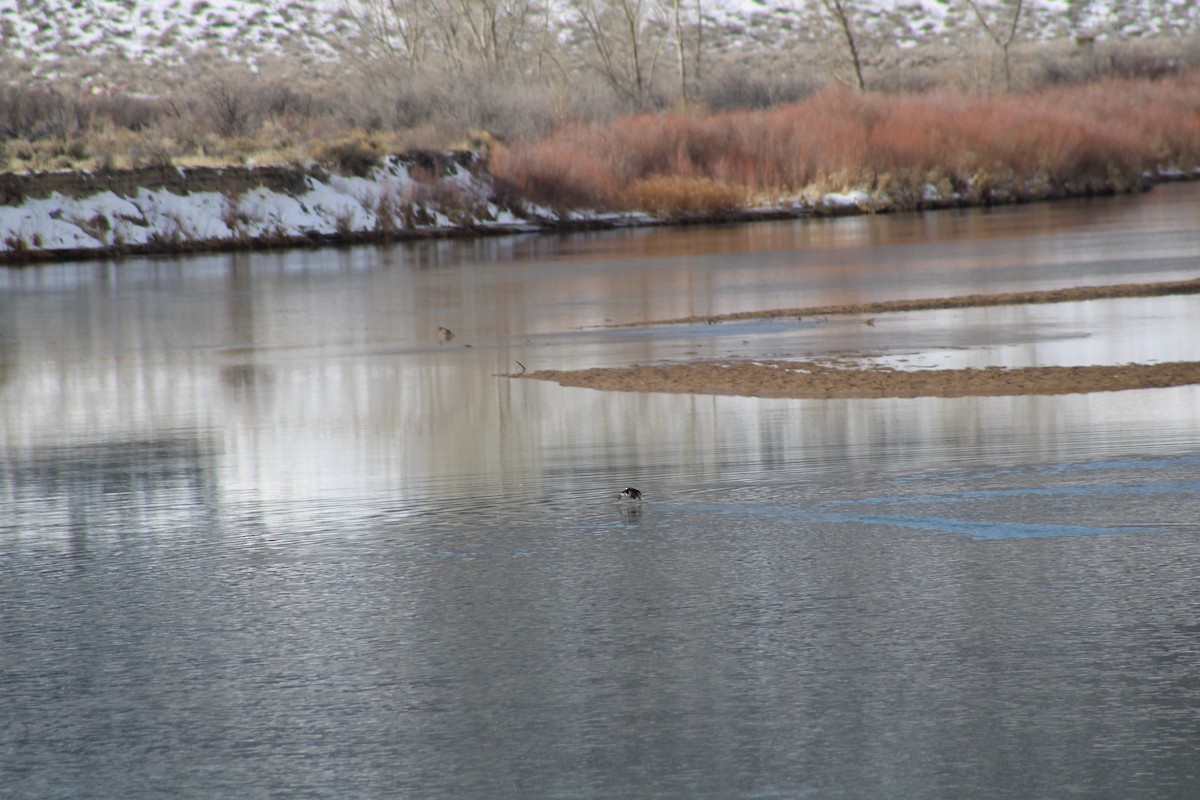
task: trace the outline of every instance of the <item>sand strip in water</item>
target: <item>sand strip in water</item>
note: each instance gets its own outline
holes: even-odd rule
[[[798,398],[869,398],[938,396],[942,397],[1062,394],[1167,387],[1200,383],[1200,362],[1082,366],[925,370],[900,370],[849,359],[830,358],[799,361],[704,361],[688,363],[574,370],[544,370],[508,376],[553,381],[562,385],[603,390]],[[663,324],[788,316],[823,316],[843,314],[873,314],[923,310],[1200,293],[1200,279],[1174,282],[1085,287],[1057,290],[896,301],[744,313],[671,320]]]

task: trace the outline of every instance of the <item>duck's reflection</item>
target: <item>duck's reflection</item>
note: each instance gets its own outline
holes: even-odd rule
[[[617,504],[618,515],[626,522],[635,522],[640,520],[642,512],[642,508],[641,504],[633,505],[627,503]]]

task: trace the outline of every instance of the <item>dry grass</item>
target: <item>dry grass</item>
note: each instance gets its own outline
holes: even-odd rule
[[[748,197],[744,189],[707,178],[691,178],[676,176],[659,176],[631,182],[626,204],[664,218],[677,218],[696,215],[714,217],[728,213],[744,205]]]

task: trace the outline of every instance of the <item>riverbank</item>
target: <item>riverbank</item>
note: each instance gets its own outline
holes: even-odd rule
[[[207,168],[150,167],[137,170],[81,171],[0,175],[0,262],[20,264],[55,259],[111,258],[131,255],[318,246],[422,237],[515,232],[529,227],[529,221],[492,202],[491,180],[478,153],[460,151],[445,153],[421,152],[383,158],[355,169],[308,165]]]
[[[802,360],[727,360],[573,370],[542,370],[506,376],[556,382],[565,387],[590,388],[605,391],[652,392],[808,399],[1049,395],[1168,387],[1200,383],[1200,362],[972,369],[901,370],[869,362],[869,354],[850,357],[813,358]],[[1186,281],[1083,287],[1059,290],[803,308],[666,321],[658,324],[677,324],[786,316],[811,317],[896,313],[908,311],[1076,301],[1122,297],[1145,297],[1200,293],[1200,279]]]
[[[0,174],[0,263],[23,264],[44,261],[212,251],[326,246],[436,238],[509,235],[537,232],[561,232],[676,223],[760,221],[859,211],[855,196],[832,196],[818,208],[797,203],[779,207],[731,209],[721,213],[664,219],[643,213],[557,212],[511,197],[501,200],[482,154],[466,151],[444,153],[418,153],[386,157],[354,174],[316,165],[206,168],[158,167],[98,172],[80,171]]]
[[[1037,191],[997,186],[985,194],[943,193],[933,185],[925,187],[920,203],[884,192],[826,192],[753,203],[707,207],[698,202],[686,210],[628,211],[598,211],[586,208],[556,208],[531,202],[493,175],[486,157],[473,151],[393,155],[349,173],[318,165],[206,168],[155,167],[127,170],[0,174],[0,263],[19,265],[48,261],[216,251],[331,246],[437,238],[491,236],[649,226],[748,222],[1020,203],[1141,190],[1167,180],[1195,179],[1200,174],[1168,171],[1145,176],[1138,186],[1046,185]]]

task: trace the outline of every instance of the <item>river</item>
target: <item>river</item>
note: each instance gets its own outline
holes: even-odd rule
[[[1191,798],[1200,784],[1200,574],[1200,387],[1002,399],[792,400],[600,392],[502,377],[503,373],[722,357],[864,353],[918,366],[1200,360],[1200,297],[1168,297],[884,315],[867,326],[861,318],[784,319],[688,326],[612,325],[784,307],[1194,278],[1200,266],[1200,186],[1165,185],[1143,195],[967,211],[280,252],[0,268],[0,798],[1062,798]],[[618,507],[614,495],[629,484],[646,492],[642,506]]]

